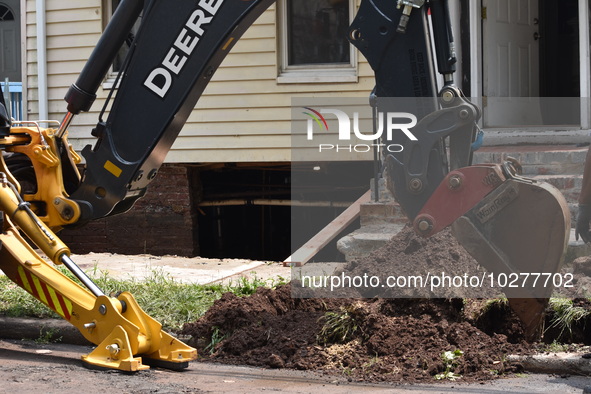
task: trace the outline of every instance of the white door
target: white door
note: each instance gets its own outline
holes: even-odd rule
[[[21,56],[20,33],[20,9],[19,0],[0,0],[0,78],[3,83],[6,77],[11,81],[18,82],[22,81],[21,74]]]
[[[542,124],[539,102],[539,63],[538,0],[483,0],[483,94],[486,98],[484,102],[484,125],[490,127],[510,127]]]

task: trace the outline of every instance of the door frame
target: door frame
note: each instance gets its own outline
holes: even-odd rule
[[[541,133],[538,127],[537,132],[532,129],[521,128],[517,129],[485,129],[488,135],[485,140],[487,145],[505,145],[519,143],[530,143],[535,135],[536,144],[540,143],[556,144],[554,143],[571,144],[589,142],[589,133],[591,129],[591,74],[590,27],[590,11],[586,0],[578,0],[579,24],[580,81],[581,103],[581,114],[580,127],[561,127],[560,130],[550,127],[543,129],[554,131],[553,133]],[[469,53],[471,53],[470,66],[470,87],[471,96],[477,98],[477,104],[482,106],[484,80],[483,75],[484,68],[483,61],[483,32],[482,15],[483,9],[482,4],[484,0],[470,2],[468,11],[469,17]]]
[[[23,22],[22,13],[21,0],[0,0],[0,3],[6,5],[13,14],[14,18],[14,31],[18,36],[18,42],[14,42],[15,48],[12,49],[18,54],[18,59],[15,59],[18,63],[15,71],[17,76],[20,80],[15,79],[15,76],[11,74],[10,76],[6,75],[1,75],[2,83],[4,83],[4,78],[8,77],[11,82],[21,82],[24,77],[23,72],[24,68],[23,63],[22,33],[23,31],[22,26]]]
[[[579,44],[580,64],[581,96],[588,99],[581,101],[581,128],[587,130],[591,129],[591,110],[589,104],[589,99],[591,96],[591,85],[590,36],[590,14],[589,5],[586,0],[579,0]]]
[[[22,85],[22,116],[24,121],[28,120],[28,82],[29,78],[27,64],[27,54],[28,50],[27,41],[27,13],[26,0],[19,0],[20,6],[21,49]]]

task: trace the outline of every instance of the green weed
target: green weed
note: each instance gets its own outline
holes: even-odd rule
[[[588,317],[591,313],[590,311],[578,306],[574,306],[572,299],[560,298],[551,298],[549,302],[550,308],[552,309],[553,313],[548,329],[552,328],[556,328],[560,329],[560,335],[562,335],[565,330],[570,334],[572,334],[573,325],[582,320]]]
[[[259,287],[264,287],[273,289],[280,285],[288,283],[288,280],[280,276],[276,278],[270,278],[265,280],[260,278],[256,276],[256,272],[253,272],[254,276],[251,280],[245,277],[241,277],[235,282],[231,281],[227,286],[231,292],[238,296],[246,296],[254,294]]]
[[[341,370],[342,374],[350,378],[355,370],[355,368],[349,367],[345,367],[341,365]]]
[[[213,354],[215,351],[215,347],[227,337],[227,335],[223,334],[222,333],[219,328],[220,327],[214,327],[213,330],[210,342],[209,343],[204,349],[204,350],[210,352],[208,353]]]
[[[439,380],[443,380],[445,379],[449,380],[454,381],[462,377],[462,375],[456,374],[454,371],[458,364],[458,359],[463,355],[463,351],[457,349],[453,351],[446,351],[442,353],[441,358],[443,362],[444,366],[444,372],[439,374],[435,375],[435,379]]]
[[[61,336],[57,337],[58,332],[59,334],[59,329],[54,328],[50,328],[46,329],[43,326],[40,330],[39,337],[33,341],[40,344],[44,344],[60,342],[63,338]]]
[[[545,345],[541,347],[541,350],[545,352],[554,353],[567,352],[571,346],[568,344],[559,343],[556,339],[552,343],[548,344]]]
[[[348,343],[357,334],[360,328],[357,320],[358,310],[354,305],[349,305],[341,308],[337,311],[330,311],[325,313],[318,321],[324,323],[317,337],[317,341],[322,344],[333,343]]]

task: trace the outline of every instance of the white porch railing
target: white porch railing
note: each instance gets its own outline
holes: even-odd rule
[[[3,84],[4,98],[8,108],[6,109],[11,117],[17,120],[23,120],[23,111],[22,88],[22,82],[10,82],[7,78]]]

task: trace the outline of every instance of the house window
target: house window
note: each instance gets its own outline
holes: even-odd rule
[[[139,28],[140,20],[139,18],[138,20],[134,25],[131,32],[126,41],[121,48],[114,61],[113,66],[113,72],[119,72],[122,67],[132,41]],[[110,4],[110,15],[112,15],[121,1],[122,0],[109,0]]]
[[[347,40],[347,32],[354,12],[355,2],[351,0],[299,0],[295,1],[281,0],[279,9],[281,42],[280,43],[280,74],[278,78],[279,83],[324,82],[357,82],[356,63],[356,52]]]
[[[141,16],[134,25],[126,41],[122,46],[116,56],[113,62],[111,71],[107,77],[103,87],[108,89],[112,87],[118,73],[122,68],[130,47],[132,41],[139,28],[141,20]],[[103,18],[105,27],[111,18],[121,0],[103,0],[104,14]]]

